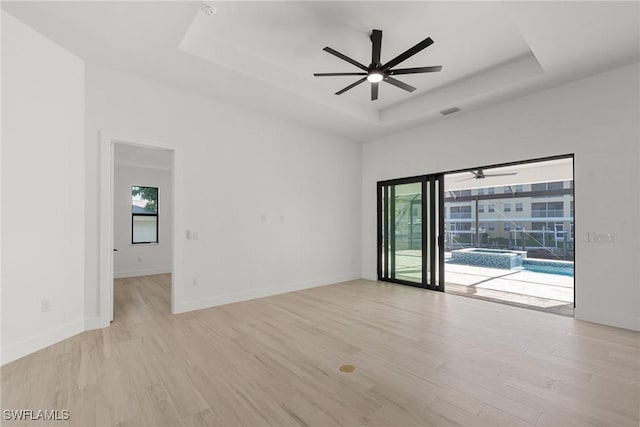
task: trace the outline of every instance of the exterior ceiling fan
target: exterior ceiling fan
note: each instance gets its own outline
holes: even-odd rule
[[[476,171],[468,171],[474,176],[467,178],[466,178],[456,181],[457,182],[469,180],[474,179],[483,179],[489,177],[506,176],[517,175],[517,172],[507,173],[485,174],[483,170],[484,169],[479,169]]]
[[[313,73],[316,77],[339,76],[365,76],[334,94],[339,95],[366,81],[371,82],[371,101],[378,99],[378,88],[379,82],[383,81],[412,93],[416,88],[396,79],[391,76],[397,75],[436,72],[440,72],[443,66],[434,66],[413,68],[395,69],[392,68],[418,53],[433,43],[432,39],[428,37],[399,55],[384,64],[380,63],[382,35],[382,31],[374,29],[371,34],[370,38],[372,42],[372,57],[370,66],[366,66],[355,60],[329,47],[325,47],[323,50],[361,69],[363,72],[331,73]]]

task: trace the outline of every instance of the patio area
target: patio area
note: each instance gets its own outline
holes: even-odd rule
[[[533,309],[568,316],[573,316],[574,278],[569,276],[536,272],[517,269],[511,270],[456,264],[445,262],[445,292],[461,295]],[[396,258],[396,277],[412,281],[419,281],[421,273],[420,260],[420,251],[397,251]],[[451,253],[446,253],[445,258],[449,259]]]
[[[507,270],[445,263],[445,292],[452,293],[550,312],[567,316],[573,316],[573,305],[574,291],[573,286],[574,278],[570,276],[535,272],[524,270]]]

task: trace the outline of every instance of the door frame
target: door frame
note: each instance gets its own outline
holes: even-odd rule
[[[182,223],[181,196],[182,165],[180,152],[175,145],[141,138],[113,134],[105,131],[100,131],[100,157],[100,190],[99,221],[100,227],[99,238],[99,275],[98,316],[100,327],[108,327],[113,319],[113,265],[114,171],[114,144],[118,143],[152,149],[164,149],[173,151],[172,183],[173,198],[172,202],[173,216],[172,227],[173,233],[172,246],[171,304],[171,313],[175,314],[180,312],[181,305],[177,297],[182,294],[180,281],[182,260],[182,242],[179,231]]]
[[[377,181],[377,196],[376,200],[377,206],[377,277],[379,281],[394,283],[444,292],[445,288],[444,265],[444,173],[416,176],[389,180]],[[384,220],[388,215],[388,208],[386,202],[383,207],[384,192],[382,187],[406,184],[421,183],[422,231],[422,279],[420,283],[383,276],[383,245],[386,249],[392,243],[388,239],[388,233],[383,235]],[[436,262],[436,250],[437,252],[437,278],[436,271],[433,267]],[[428,265],[432,267],[428,278],[427,275]],[[432,219],[436,217],[437,211],[437,222]],[[434,196],[437,191],[437,197],[435,201]],[[425,258],[429,252],[429,260]],[[431,195],[427,201],[427,194]]]
[[[417,179],[429,176],[442,176],[440,200],[441,206],[440,212],[442,216],[441,226],[439,231],[441,239],[439,242],[442,252],[444,251],[444,177],[449,174],[502,167],[507,166],[511,166],[570,158],[572,162],[573,182],[572,194],[573,194],[574,207],[576,199],[575,192],[576,183],[575,182],[576,169],[575,162],[575,153],[569,153],[565,154],[555,155],[517,161],[497,163],[490,165],[463,168],[440,172],[428,175],[421,175],[410,177],[389,180],[377,181],[377,197],[376,199],[377,207],[377,273],[378,281],[383,281],[421,287],[415,283],[411,282],[387,279],[382,277],[382,228],[383,228],[380,202],[382,199],[382,186],[392,184],[398,184],[416,182]],[[574,237],[573,242],[574,255],[576,251],[577,233],[576,235],[577,220],[574,208],[573,220],[572,224]],[[576,307],[576,286],[577,268],[574,257],[573,302],[574,310]],[[442,291],[445,290],[444,265],[440,268]],[[444,255],[441,259],[444,264]]]
[[[454,170],[443,172],[441,174],[445,176],[451,174],[463,172],[475,171],[479,169],[490,169],[508,166],[512,166],[556,160],[567,159],[571,159],[572,165],[572,176],[573,182],[572,195],[574,203],[573,225],[574,235],[573,243],[574,259],[573,293],[573,306],[575,311],[576,305],[576,288],[577,266],[575,261],[576,245],[577,240],[575,231],[577,222],[575,212],[575,203],[576,199],[575,194],[575,188],[576,184],[575,179],[575,153],[568,153],[566,154],[562,154],[517,161],[497,163],[495,164]]]

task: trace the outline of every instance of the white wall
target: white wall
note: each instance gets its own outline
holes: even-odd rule
[[[639,85],[640,67],[636,64],[468,114],[460,114],[432,124],[363,145],[363,169],[362,276],[371,279],[376,279],[376,182],[380,180],[412,176],[562,154],[575,153],[576,275],[576,318],[633,329],[640,329],[640,279],[639,268],[640,180],[638,171],[640,135],[640,89]],[[615,233],[615,244],[584,243],[586,232]]]
[[[173,233],[172,224],[173,220],[172,209],[172,174],[170,170],[150,168],[116,164],[114,171],[114,248],[118,249],[113,260],[115,278],[130,277],[171,272],[172,245]],[[131,228],[131,189],[133,185],[138,186],[158,187],[159,225],[158,237],[159,243],[155,244],[132,244]]]
[[[188,229],[198,233],[199,240],[183,240],[182,273],[175,283],[177,310],[181,311],[360,277],[360,217],[361,145],[266,116],[179,91],[144,80],[87,66],[86,83],[86,159],[87,163],[86,290],[86,316],[99,316],[98,274],[99,270],[98,244],[98,134],[100,130],[158,141],[176,147],[176,171],[180,183],[174,189],[176,203],[181,209],[183,221],[177,225],[181,236]],[[193,286],[193,279],[198,279],[198,286]]]
[[[84,151],[84,66],[82,61],[6,13],[2,12],[2,277],[2,364],[10,361],[79,332],[84,328]],[[43,299],[49,300],[50,311],[42,312]]]

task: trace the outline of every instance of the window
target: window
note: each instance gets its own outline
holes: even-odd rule
[[[471,212],[471,206],[452,206],[450,209],[450,218],[455,219],[471,218],[472,217]]]
[[[509,194],[513,191],[511,191],[511,187],[509,186],[504,186],[503,189],[503,193],[505,194]]]
[[[504,203],[503,211],[506,212],[511,212],[511,204],[509,203]]]
[[[564,183],[563,181],[560,181],[556,182],[552,182],[544,183],[532,184],[531,190],[534,191],[560,190],[564,188]]]
[[[515,192],[518,193],[523,192],[523,185],[516,185],[515,188]]]
[[[563,182],[561,181],[559,182],[551,182],[547,183],[547,189],[550,190],[559,190],[563,189]]]
[[[483,213],[484,211],[484,206],[483,204],[479,204],[478,207],[478,211],[479,213]]]
[[[471,190],[459,190],[453,192],[456,198],[459,197],[471,196],[472,194]]]
[[[477,195],[484,195],[484,188],[480,188],[478,189],[477,190]]]
[[[495,194],[495,188],[493,187],[489,187],[487,193],[490,194]]]
[[[518,212],[522,212],[523,210],[523,203],[516,203],[515,206],[515,211]]]
[[[548,203],[547,212],[547,216],[550,217],[562,217],[564,216],[563,207],[563,202],[550,202]]]
[[[509,223],[504,223],[503,226],[504,231],[511,231],[511,224]]]
[[[491,231],[495,231],[495,223],[488,223],[488,230]]]
[[[532,203],[531,207],[532,211],[532,217],[563,217],[563,202],[541,202],[539,203]]]
[[[460,222],[462,223],[451,223],[449,226],[450,231],[470,231],[471,229],[471,223],[466,223]]]
[[[488,212],[495,212],[495,205],[493,204],[489,204],[488,207]]]
[[[153,187],[131,186],[132,202],[132,244],[149,243],[158,243],[158,188]]]

